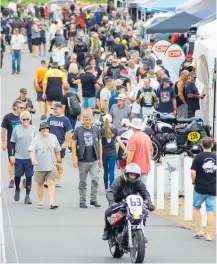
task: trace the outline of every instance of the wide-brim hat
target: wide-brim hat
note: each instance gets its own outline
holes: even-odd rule
[[[125,94],[119,94],[118,97],[114,98],[117,100],[125,100],[126,102],[127,98]]]
[[[144,128],[144,124],[143,124],[141,119],[135,118],[136,119],[132,119],[132,121],[130,125],[131,127],[139,130],[143,130]]]

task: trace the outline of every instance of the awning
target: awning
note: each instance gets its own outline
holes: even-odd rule
[[[197,2],[185,9],[184,11],[192,15],[193,15],[202,19],[206,19],[206,18],[211,16],[216,15],[216,0],[201,0]]]
[[[151,27],[147,28],[146,32],[147,34],[162,33],[185,33],[189,31],[190,26],[195,24],[201,20],[200,18],[196,17],[185,12],[182,12],[169,18]]]

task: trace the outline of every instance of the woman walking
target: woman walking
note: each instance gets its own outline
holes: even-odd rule
[[[104,126],[105,127],[100,130],[102,138],[103,155],[102,156],[104,172],[104,182],[106,192],[108,189],[108,180],[110,184],[110,187],[114,181],[114,173],[117,156],[116,143],[117,142],[124,151],[125,152],[126,151],[126,147],[125,146],[118,135],[118,132],[116,128],[111,128],[112,118],[110,114],[104,116]]]

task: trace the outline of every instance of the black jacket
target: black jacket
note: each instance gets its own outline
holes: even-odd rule
[[[133,195],[139,194],[142,196],[143,200],[148,200],[151,204],[151,200],[149,192],[148,192],[144,183],[142,180],[143,179],[140,179],[133,184],[128,182],[124,179],[124,175],[122,175],[117,178],[116,179],[112,185],[111,189],[107,192],[107,197],[109,204],[111,204],[115,202],[118,203],[120,202],[128,196],[135,194]]]

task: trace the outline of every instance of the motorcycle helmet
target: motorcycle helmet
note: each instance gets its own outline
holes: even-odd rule
[[[126,182],[133,183],[134,183],[140,179],[141,173],[141,168],[135,163],[131,163],[127,165],[124,171],[124,177],[126,181]],[[136,176],[134,177],[132,177],[132,174]]]

